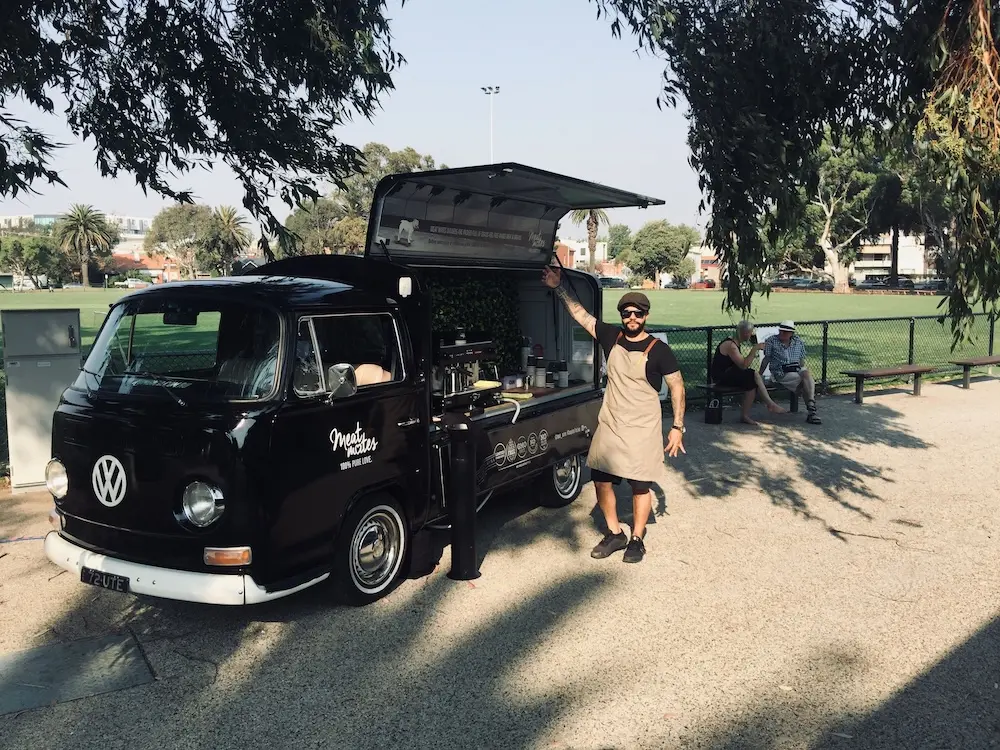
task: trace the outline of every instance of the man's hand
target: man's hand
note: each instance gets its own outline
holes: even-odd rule
[[[667,445],[664,452],[668,454],[671,457],[676,457],[679,451],[686,454],[683,444],[683,435],[680,430],[672,428],[668,435]]]
[[[554,289],[560,286],[561,282],[561,270],[552,268],[551,266],[546,266],[543,270],[543,274],[542,279],[544,284],[550,288]]]

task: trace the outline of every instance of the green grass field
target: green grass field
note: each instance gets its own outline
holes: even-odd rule
[[[769,298],[757,297],[750,313],[750,320],[763,323],[785,320],[808,321],[859,318],[935,315],[939,313],[937,306],[942,298],[937,296],[904,296],[853,294],[774,292]],[[651,290],[645,292],[651,303],[650,323],[654,325],[675,327],[732,325],[741,318],[738,313],[728,314],[721,309],[725,294],[715,290]],[[615,304],[626,290],[605,290],[603,316],[606,321],[618,321]]]
[[[757,299],[749,318],[761,324],[791,319],[800,324],[799,331],[807,346],[809,365],[819,378],[824,327],[807,321],[833,321],[851,319],[931,316],[942,315],[939,296],[837,295],[829,293],[776,293]],[[827,332],[827,381],[834,388],[851,384],[840,369],[907,362],[910,345],[910,321],[887,322],[831,323]],[[0,309],[80,309],[82,347],[89,348],[111,304],[126,293],[121,290],[77,289],[33,292],[0,292]],[[733,326],[740,316],[722,312],[723,293],[719,291],[653,290],[646,292],[651,302],[651,325],[670,329],[703,326]],[[715,332],[710,341],[706,330],[668,332],[670,343],[678,357],[685,380],[691,384],[705,381],[706,361],[715,345],[729,332]],[[946,322],[919,320],[914,325],[914,359],[918,362],[943,366],[952,356],[950,331]],[[979,356],[987,354],[989,330],[985,319],[977,321],[974,341],[959,348],[954,354]],[[6,457],[6,419],[4,411],[3,374],[0,370],[0,476],[4,473]],[[603,318],[611,323],[619,320],[615,305],[625,290],[605,290]]]
[[[751,314],[753,321],[776,322],[786,318],[799,321],[857,318],[936,315],[940,312],[936,306],[942,298],[937,296],[839,295],[827,293],[773,293],[770,298],[759,298]],[[41,309],[64,308],[79,309],[84,347],[89,346],[108,310],[108,305],[123,296],[123,291],[98,289],[89,290],[76,289],[47,292],[0,292],[0,309]],[[650,323],[658,326],[681,327],[731,324],[739,318],[721,311],[724,293],[717,291],[675,290],[652,290],[647,292],[652,305]],[[625,290],[605,290],[604,295],[604,320],[618,321],[615,304]]]

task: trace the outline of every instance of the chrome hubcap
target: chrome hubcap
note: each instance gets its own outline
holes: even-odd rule
[[[553,470],[553,477],[555,490],[562,498],[570,497],[575,491],[579,481],[580,469],[578,457],[574,456],[556,464]]]
[[[377,508],[364,518],[355,531],[351,548],[351,566],[356,582],[360,588],[369,589],[377,588],[389,580],[396,570],[401,546],[401,533],[394,515],[381,508]]]

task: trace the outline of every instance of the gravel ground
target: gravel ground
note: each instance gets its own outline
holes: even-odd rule
[[[451,582],[447,548],[433,575],[407,582],[386,599],[362,610],[332,606],[325,586],[255,609],[210,608],[117,595],[85,587],[44,560],[40,541],[0,543],[0,653],[89,636],[131,632],[157,675],[150,684],[0,717],[0,747],[57,750],[132,748],[579,748],[975,748],[1000,746],[1000,579],[998,539],[1000,381],[974,382],[971,392],[946,384],[927,384],[920,399],[896,390],[869,396],[861,407],[842,396],[820,400],[823,426],[805,425],[803,414],[769,418],[759,430],[734,424],[734,409],[720,428],[690,416],[686,455],[669,461],[647,538],[647,559],[639,566],[588,557],[598,537],[592,484],[569,510],[530,509],[515,497],[488,505],[481,520],[482,577],[474,582]],[[37,498],[0,500],[0,538],[42,535],[47,501]]]

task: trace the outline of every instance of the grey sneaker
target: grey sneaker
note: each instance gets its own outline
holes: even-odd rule
[[[603,559],[620,550],[625,549],[628,544],[628,538],[624,532],[620,530],[619,534],[606,533],[602,539],[592,550],[591,556],[596,559]]]

